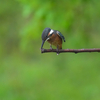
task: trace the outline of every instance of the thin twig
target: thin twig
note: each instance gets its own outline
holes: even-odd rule
[[[65,53],[71,52],[72,53],[76,53],[89,52],[100,52],[100,48],[95,49],[97,48],[89,49],[60,49],[59,51],[56,49],[43,49],[42,47],[41,52],[42,53],[54,52],[59,53],[63,53],[67,52]]]

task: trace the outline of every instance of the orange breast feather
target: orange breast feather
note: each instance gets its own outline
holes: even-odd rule
[[[47,40],[50,44],[55,46],[59,48],[57,49],[62,49],[62,40],[57,34],[53,34],[50,38],[51,39]],[[48,36],[50,34],[49,32]]]

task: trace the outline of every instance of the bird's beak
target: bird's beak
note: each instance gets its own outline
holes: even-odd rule
[[[47,38],[46,41],[49,40],[52,35],[51,33]]]
[[[43,39],[42,42],[41,49],[42,49],[45,41]]]

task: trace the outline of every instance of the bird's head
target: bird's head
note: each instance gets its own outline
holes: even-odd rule
[[[42,33],[42,43],[41,48],[43,48],[44,42],[50,38],[52,36],[53,30],[49,28],[45,28]],[[50,35],[47,34],[51,33],[50,34]]]

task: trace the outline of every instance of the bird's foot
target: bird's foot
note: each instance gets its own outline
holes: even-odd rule
[[[59,49],[57,47],[56,51],[57,49],[57,56],[59,53]]]
[[[50,45],[50,50],[53,50],[52,45]]]
[[[53,50],[52,46],[51,48],[50,46],[50,50]]]

